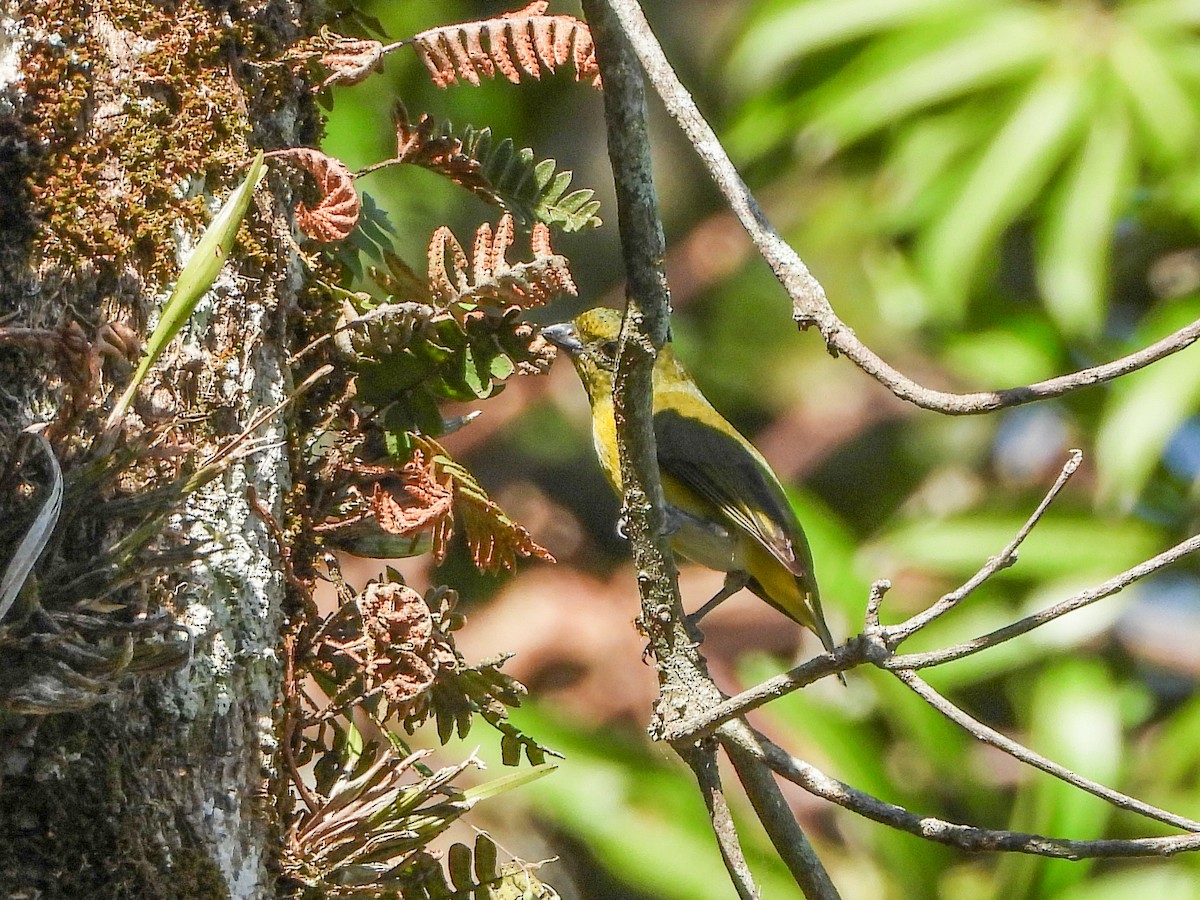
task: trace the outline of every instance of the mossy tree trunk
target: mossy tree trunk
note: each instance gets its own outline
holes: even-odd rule
[[[9,339],[0,341],[0,466],[10,465],[26,425],[63,420],[65,404],[86,428],[52,439],[68,477],[74,460],[84,460],[121,379],[99,365],[98,336],[106,323],[121,322],[145,338],[181,264],[218,203],[243,176],[253,149],[312,143],[317,130],[310,96],[293,67],[278,61],[312,23],[302,0],[135,2],[127,0],[9,2],[0,13],[0,324]],[[119,596],[124,609],[160,610],[191,633],[190,661],[170,672],[110,678],[92,703],[78,702],[81,686],[42,672],[29,689],[71,699],[69,710],[0,709],[0,896],[258,897],[274,894],[272,867],[279,828],[272,799],[275,735],[273,712],[281,680],[280,641],[285,595],[276,546],[246,497],[248,485],[280,517],[287,507],[290,457],[284,419],[276,416],[257,433],[264,446],[186,500],[167,528],[193,554],[164,575]],[[280,181],[269,177],[241,231],[231,261],[185,331],[154,369],[131,416],[131,436],[169,420],[171,446],[201,457],[240,432],[254,414],[283,400],[289,388],[286,360],[288,321],[304,277],[286,238],[290,202]],[[93,529],[97,539],[58,552],[86,555],[122,536],[110,527]],[[21,678],[11,655],[0,661],[0,679],[10,684]],[[17,498],[0,496],[0,522],[16,516]],[[0,626],[0,643],[15,634],[12,616]]]

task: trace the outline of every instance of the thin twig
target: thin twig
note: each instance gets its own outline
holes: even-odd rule
[[[997,555],[988,559],[975,575],[954,591],[940,598],[938,602],[903,623],[886,629],[887,638],[891,646],[898,646],[901,642],[948,612],[996,573],[1016,563],[1018,549],[1074,473],[1078,470],[1083,458],[1082,450],[1074,449],[1055,482],[1038,506],[1007,546]]]
[[[746,735],[732,729],[723,729],[721,735],[724,743],[734,742],[781,776],[815,795],[862,816],[928,840],[965,850],[1018,852],[1041,856],[1068,859],[1170,856],[1180,852],[1200,850],[1200,834],[1118,840],[1076,841],[1028,833],[978,828],[914,813],[900,806],[881,800],[826,775],[811,764],[795,758],[756,732]]]
[[[741,900],[760,900],[761,896],[746,862],[722,787],[715,749],[712,744],[704,743],[677,749],[679,754],[695,775],[707,808],[711,826],[731,881]]]
[[[848,670],[867,662],[890,658],[890,651],[886,645],[869,635],[860,635],[837,647],[833,651],[816,656],[789,670],[688,717],[676,719],[663,725],[654,737],[673,744],[695,741],[711,734],[720,726],[785,695],[823,678]]]
[[[897,655],[876,664],[887,669],[921,669],[960,659],[1005,642],[1083,607],[1119,592],[1133,583],[1200,549],[1200,534],[1191,537],[1164,552],[1125,571],[1095,587],[1078,593],[1067,599],[986,635],[939,650],[922,653]]]
[[[959,394],[926,388],[899,372],[866,346],[836,314],[822,287],[797,254],[770,224],[709,125],[672,68],[635,0],[611,0],[611,4],[649,79],[708,170],[716,186],[793,302],[793,317],[801,328],[817,326],[831,353],[843,355],[897,396],[922,408],[953,415],[976,414],[1059,396],[1084,387],[1107,382],[1153,363],[1190,346],[1200,338],[1200,319],[1137,352],[1104,364],[1021,387]]]
[[[804,832],[800,827],[772,772],[758,759],[748,753],[737,743],[723,740],[722,744],[730,758],[758,817],[779,855],[804,893],[807,900],[839,900],[840,895]],[[752,739],[754,732],[743,722],[730,723],[727,728]]]
[[[866,629],[868,633],[880,629],[880,620],[879,615],[884,597],[891,588],[891,582],[885,578],[873,582],[870,591],[865,617]]]
[[[1020,744],[977,720],[942,696],[913,671],[895,671],[895,676],[937,711],[981,742],[988,744],[1025,763],[1106,801],[1118,808],[1134,812],[1190,832],[1200,832],[1200,822],[1163,810],[1086,778]]]

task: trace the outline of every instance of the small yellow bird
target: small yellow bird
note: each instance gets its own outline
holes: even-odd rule
[[[707,400],[668,344],[660,350],[653,373],[653,421],[671,545],[674,552],[706,567],[727,573],[724,587],[689,619],[694,622],[744,586],[788,617],[814,632],[828,651],[835,646],[825,622],[808,542],[779,482],[766,460]],[[569,323],[548,326],[541,334],[568,355],[586,389],[591,406],[595,449],[609,482],[621,494],[612,394],[622,313],[614,309],[593,308]]]

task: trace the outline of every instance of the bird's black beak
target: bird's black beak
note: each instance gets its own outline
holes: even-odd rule
[[[541,334],[545,339],[559,348],[569,355],[574,356],[580,355],[585,350],[575,327],[571,322],[550,325],[542,329]]]

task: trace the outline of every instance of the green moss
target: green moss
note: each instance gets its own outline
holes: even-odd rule
[[[99,277],[135,272],[156,285],[171,280],[178,269],[176,237],[180,231],[198,233],[210,216],[197,192],[234,183],[246,159],[252,131],[242,81],[251,77],[256,93],[272,94],[270,80],[288,76],[286,68],[271,63],[277,48],[267,45],[263,30],[229,20],[224,14],[194,0],[173,5],[114,1],[96,3],[91,18],[81,20],[77,3],[58,0],[40,6],[33,20],[36,41],[26,49],[24,125],[43,150],[31,178],[34,205],[41,225],[34,249],[44,271],[79,270],[79,260],[89,260],[92,275]],[[261,243],[253,240],[247,250],[251,256],[267,253]]]

